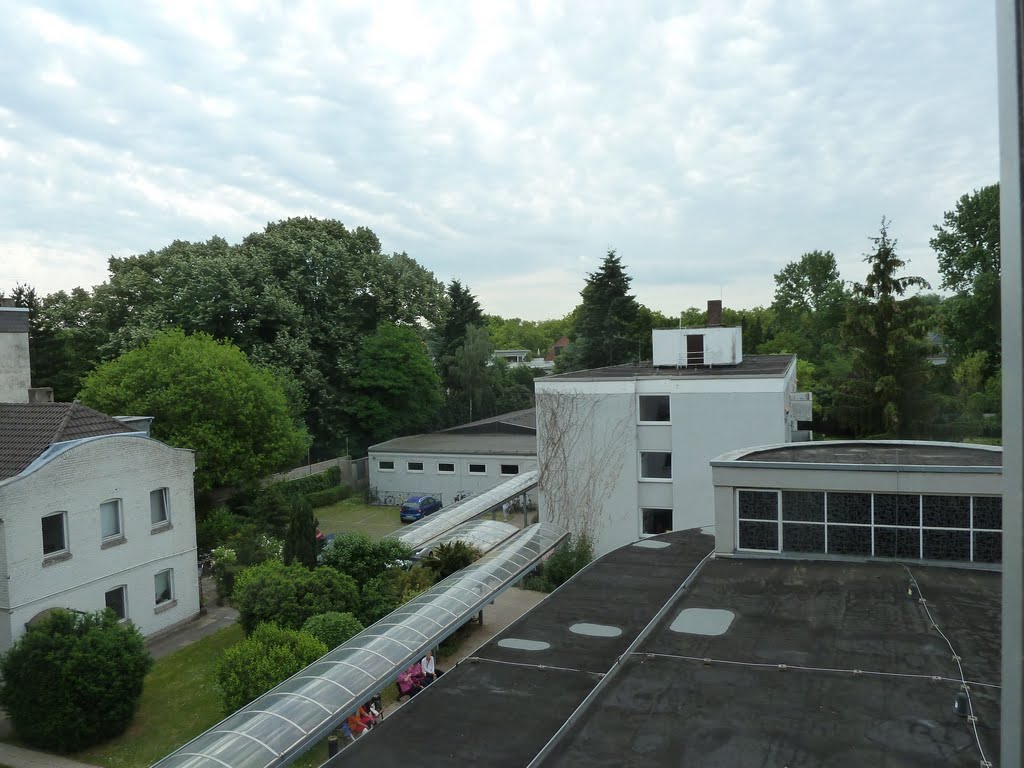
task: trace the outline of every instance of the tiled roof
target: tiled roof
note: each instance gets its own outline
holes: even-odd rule
[[[136,430],[111,417],[79,403],[0,403],[0,480],[15,476],[25,469],[53,443],[94,436],[132,432]]]

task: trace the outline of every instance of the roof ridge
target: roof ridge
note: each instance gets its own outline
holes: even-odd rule
[[[65,428],[66,428],[75,409],[79,405],[79,401],[76,399],[71,403],[64,416],[51,437],[51,443],[60,442]]]

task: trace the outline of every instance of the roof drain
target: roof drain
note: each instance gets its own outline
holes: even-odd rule
[[[643,641],[648,637],[655,627],[667,614],[675,602],[692,582],[704,565],[714,554],[713,548],[696,566],[634,640],[618,658],[590,692],[525,768],[538,768],[554,749],[616,675],[623,665],[623,661],[632,655]]]

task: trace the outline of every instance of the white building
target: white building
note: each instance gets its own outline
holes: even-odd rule
[[[411,494],[427,494],[440,498],[446,507],[459,496],[485,491],[520,473],[537,469],[536,415],[534,409],[527,409],[473,422],[437,432],[400,437],[372,446],[368,449],[370,485],[380,503],[399,504]]]
[[[6,650],[32,620],[55,608],[87,612],[109,607],[150,636],[195,618],[200,613],[193,484],[195,463],[192,451],[173,448],[148,436],[145,430],[76,403],[28,402],[27,310],[0,307],[0,575],[0,652]],[[6,354],[24,347],[26,354]]]
[[[652,364],[623,365],[546,377],[536,382],[538,439],[540,519],[578,530],[585,528],[593,534],[598,555],[647,535],[714,524],[711,460],[724,453],[748,446],[783,443],[810,434],[797,428],[811,417],[809,395],[796,392],[796,357],[791,355],[743,356],[741,329],[720,327],[721,302],[710,302],[708,328],[654,330]]]

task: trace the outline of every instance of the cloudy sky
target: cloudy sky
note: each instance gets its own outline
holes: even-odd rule
[[[959,196],[998,178],[993,4],[974,0],[677,0],[662,0],[275,2],[252,0],[44,3],[0,1],[0,291],[25,281],[44,293],[103,282],[108,258],[158,249],[175,239],[204,240],[217,233],[233,243],[270,221],[297,215],[328,217],[374,229],[387,251],[406,251],[442,279],[461,278],[478,295],[486,311],[535,319],[560,316],[576,305],[586,275],[612,247],[623,257],[639,301],[669,314],[720,296],[734,308],[771,303],[774,272],[809,249],[833,249],[846,279],[863,278],[861,258],[885,213],[913,272],[939,282],[928,238]]]

